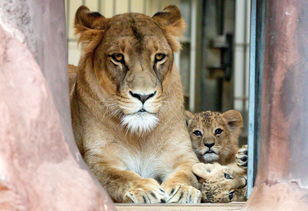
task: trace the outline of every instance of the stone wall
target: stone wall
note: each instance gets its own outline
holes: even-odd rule
[[[308,158],[308,79],[308,53],[307,49],[308,43],[307,39],[308,31],[307,23],[308,19],[308,0],[266,0],[265,19],[265,46],[263,58],[264,61],[262,73],[261,125],[260,138],[260,152],[257,179],[255,185],[254,190],[247,204],[247,210],[264,211],[262,210],[301,211],[308,210],[308,170],[307,166]]]
[[[81,210],[115,210],[107,194],[90,174],[79,153],[74,142],[71,126],[70,119],[67,76],[66,72],[67,60],[67,53],[64,11],[64,2],[60,0],[5,0],[0,2],[0,131],[0,210]]]

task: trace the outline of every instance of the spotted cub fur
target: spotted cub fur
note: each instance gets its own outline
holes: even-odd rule
[[[240,134],[241,130],[243,126],[243,121],[241,113],[235,110],[230,110],[223,113],[208,111],[198,113],[194,114],[186,112],[186,116],[188,129],[192,143],[193,150],[196,154],[201,162],[206,163],[210,163],[217,162],[223,165],[234,163],[236,158],[235,156],[238,151],[238,138]]]
[[[225,203],[235,201],[245,201],[247,188],[246,187],[247,183],[246,174],[246,170],[237,166],[236,164],[226,165],[221,165],[217,163],[210,164],[198,163],[193,166],[193,171],[197,176],[200,183],[201,184],[202,202],[209,203]]]

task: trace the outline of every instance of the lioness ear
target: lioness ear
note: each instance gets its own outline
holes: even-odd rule
[[[102,34],[105,28],[107,23],[107,19],[99,13],[97,12],[91,12],[88,8],[84,6],[80,6],[76,12],[74,25],[75,31],[76,34],[79,35],[78,42],[81,42],[85,44],[91,44],[91,46],[93,46],[95,41],[97,41]]]
[[[177,6],[174,5],[170,5],[166,7],[161,11],[157,12],[152,18],[157,22],[164,31],[167,38],[171,46],[174,51],[178,51],[181,47],[179,42],[175,40],[175,37],[177,37],[181,36],[185,29],[185,22],[181,15],[180,11]]]
[[[184,111],[185,122],[186,120],[186,124],[188,127],[191,123],[194,117],[194,114],[191,112],[187,110]]]
[[[239,133],[241,128],[243,127],[243,120],[242,116],[240,112],[235,110],[231,110],[227,111],[222,114],[230,129],[238,132]]]

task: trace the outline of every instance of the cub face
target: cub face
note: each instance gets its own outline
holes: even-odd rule
[[[202,202],[213,203],[225,203],[233,201],[245,201],[247,188],[246,189],[247,181],[245,171],[235,165],[225,166],[221,165],[217,163],[211,164],[198,163],[193,166],[193,172],[198,176],[200,184],[201,184]]]
[[[228,164],[233,162],[236,154],[238,150],[238,139],[243,123],[242,115],[238,111],[230,110],[223,113],[208,111],[203,112],[194,114],[194,115],[186,113],[186,116],[188,120],[188,129],[192,143],[193,150],[196,154],[201,162],[207,163],[218,162],[221,164]]]

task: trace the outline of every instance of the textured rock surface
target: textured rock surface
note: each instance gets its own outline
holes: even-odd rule
[[[86,169],[81,169],[64,137],[62,130],[58,113],[55,107],[48,87],[39,67],[25,45],[11,37],[0,28],[0,115],[0,209],[7,210],[101,210],[112,210],[112,208],[106,209],[110,202],[109,199],[94,181]]]
[[[44,1],[34,0],[6,0],[0,2],[0,135],[0,210],[61,210],[65,211],[72,210],[114,210],[111,200],[97,182],[89,173],[84,163],[81,159],[74,142],[71,129],[68,99],[68,86],[66,72],[66,66],[67,56],[64,21],[64,3],[60,0],[48,0]]]
[[[278,210],[287,211],[308,210],[308,170],[307,166],[308,156],[308,82],[308,54],[307,47],[308,43],[307,39],[308,29],[307,25],[308,17],[308,0],[267,0],[266,3],[266,21],[264,65],[262,77],[262,91],[261,134],[261,143],[257,178],[256,182],[256,186],[247,204],[247,210],[255,210],[259,211],[268,210]]]
[[[64,1],[60,0],[47,0],[43,1],[39,0],[4,0],[0,2],[0,24],[16,38],[21,42],[26,44],[39,66],[48,84],[52,94],[55,105],[60,115],[61,124],[64,129],[64,134],[67,140],[73,140],[73,135],[71,131],[69,104],[68,96],[66,95],[68,92],[66,68],[67,64],[67,46],[64,11]],[[75,151],[75,146],[70,147]]]

